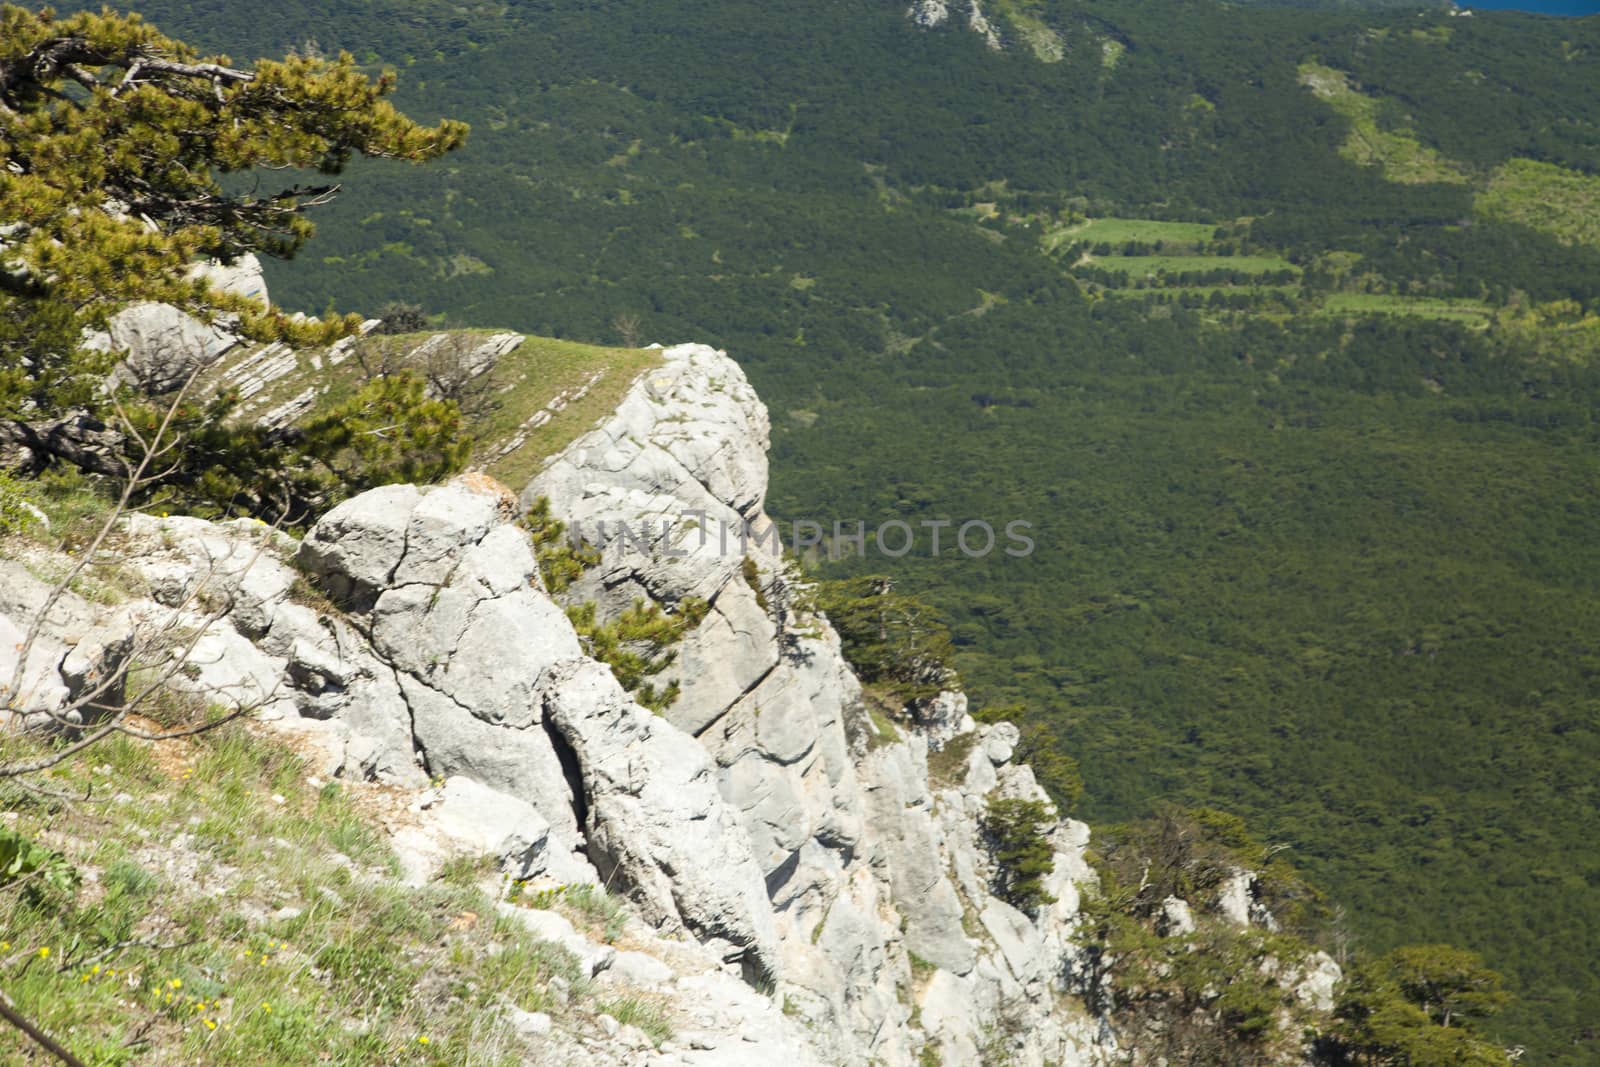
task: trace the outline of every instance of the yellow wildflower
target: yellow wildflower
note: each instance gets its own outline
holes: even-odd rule
[[[37,954],[40,959],[45,959],[49,957],[50,953],[50,949],[47,947],[39,947]]]

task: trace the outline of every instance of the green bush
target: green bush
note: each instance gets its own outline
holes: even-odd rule
[[[590,603],[568,608],[568,614],[588,654],[610,665],[620,684],[643,706],[658,712],[670,706],[678,697],[680,688],[675,681],[660,690],[645,680],[671,665],[677,656],[674,647],[684,635],[704,618],[709,606],[704,600],[690,597],[679,602],[674,613],[669,614],[657,603],[637,600],[616,619],[608,623],[599,623],[595,604]]]
[[[465,435],[459,406],[449,401],[428,399],[423,379],[410,371],[368,381],[352,398],[307,423],[297,447],[300,452],[323,467],[352,492],[398,482],[433,483],[462,469],[470,455],[472,441]]]
[[[436,483],[464,468],[473,446],[457,402],[428,398],[424,381],[409,371],[367,381],[354,395],[284,432],[232,421],[239,398],[227,391],[201,401],[180,404],[171,414],[163,441],[182,440],[172,468],[161,473],[138,502],[147,504],[158,497],[168,507],[208,517],[242,514],[267,519],[286,519],[291,526],[308,524],[343,499],[374,487],[401,482]],[[169,414],[166,404],[140,403],[126,406],[128,425],[146,440],[153,440]],[[129,441],[125,460],[136,466],[142,457],[135,442]]]
[[[1339,1061],[1415,1067],[1489,1067],[1507,1062],[1502,1048],[1476,1031],[1478,1021],[1498,1012],[1511,998],[1503,991],[1503,977],[1485,967],[1478,955],[1450,945],[1405,946],[1354,968],[1341,990],[1336,1012],[1338,1027],[1327,1043],[1331,1054]]]
[[[30,502],[21,482],[4,471],[0,471],[0,535],[18,532],[30,523],[36,521],[28,506]]]
[[[8,828],[0,828],[0,888],[21,883],[24,898],[36,903],[52,892],[70,897],[76,890],[80,880],[78,872],[64,856],[33,841]]]
[[[587,570],[600,562],[600,553],[588,545],[575,544],[565,536],[566,524],[552,515],[548,497],[538,497],[520,519],[521,524],[529,532],[542,578],[548,591],[555,595],[563,592]]]

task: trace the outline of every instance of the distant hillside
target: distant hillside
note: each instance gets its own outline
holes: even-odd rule
[[[1519,15],[1094,1],[983,5],[1015,42],[998,53],[960,26],[915,27],[903,2],[799,3],[573,0],[537,3],[170,4],[148,13],[189,39],[240,54],[314,46],[400,69],[407,112],[465,117],[475,128],[468,148],[424,174],[360,167],[300,262],[272,268],[273,293],[307,309],[413,300],[444,320],[599,342],[699,339],[736,353],[774,412],[774,513],[826,521],[1032,520],[1041,549],[1026,562],[915,554],[837,564],[830,572],[888,571],[950,612],[970,687],[984,702],[1019,702],[1083,764],[1086,817],[1110,823],[1170,798],[1240,811],[1347,905],[1350,934],[1374,949],[1430,939],[1464,942],[1513,977],[1521,998],[1501,1029],[1537,1063],[1592,1063],[1600,987],[1600,869],[1589,846],[1600,745],[1600,468],[1597,425],[1600,263],[1589,211],[1600,163],[1600,22]]]

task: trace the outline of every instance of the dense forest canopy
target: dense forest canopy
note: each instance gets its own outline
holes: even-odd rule
[[[425,173],[361,164],[359,185],[322,213],[319,242],[270,274],[275,296],[309,310],[419,300],[449,320],[604,341],[635,321],[645,340],[715,342],[739,356],[775,416],[773,511],[787,518],[1033,521],[1040,548],[1030,559],[905,556],[895,574],[951,615],[961,671],[981,703],[1021,702],[1081,762],[1087,819],[1129,820],[1163,799],[1238,811],[1343,903],[1356,939],[1377,952],[1405,942],[1450,941],[1480,951],[1519,994],[1496,1031],[1539,1063],[1593,1063],[1600,998],[1600,862],[1591,846],[1600,740],[1600,462],[1595,418],[1600,337],[1600,19],[1556,20],[1509,12],[1453,16],[1442,8],[1042,0],[990,5],[1007,47],[997,53],[960,25],[918,31],[899,0],[762,4],[733,0],[295,3],[157,2],[145,8],[165,30],[234,54],[351,54],[368,69],[402,68],[401,106],[424,121],[447,114],[473,123],[473,143]],[[836,563],[828,573],[882,572],[884,559]]]

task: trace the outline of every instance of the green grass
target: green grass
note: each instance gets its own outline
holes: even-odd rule
[[[1333,293],[1328,296],[1321,311],[1325,314],[1377,314],[1413,316],[1475,324],[1487,324],[1492,312],[1488,305],[1480,301],[1464,298],[1443,299],[1377,294]]]
[[[489,377],[489,394],[496,398],[496,407],[473,425],[479,442],[472,461],[506,484],[519,489],[537,473],[544,461],[590,429],[616,407],[631,384],[643,371],[661,364],[660,350],[607,347],[529,336],[520,347],[503,358]],[[517,434],[526,421],[563,393],[569,398],[593,379],[583,397],[570,401],[541,426],[529,430],[522,445],[504,456],[496,456],[500,448]]]
[[[1294,294],[1299,292],[1299,287],[1291,284],[1278,285],[1225,285],[1203,286],[1166,286],[1142,289],[1122,288],[1104,290],[1105,295],[1116,298],[1147,298],[1155,295],[1190,296],[1210,297],[1214,292],[1226,295],[1247,294],[1254,296],[1264,296],[1271,293]]]
[[[1230,270],[1244,273],[1259,274],[1285,270],[1300,272],[1298,268],[1280,256],[1260,255],[1211,256],[1187,255],[1123,256],[1122,255],[1090,257],[1089,265],[1112,271],[1124,270],[1135,277],[1162,273],[1200,272],[1214,270]]]
[[[620,900],[608,894],[602,887],[584,884],[552,886],[527,893],[525,884],[519,881],[512,884],[507,895],[509,901],[541,910],[555,910],[564,914],[596,940],[608,944],[616,942],[623,932],[628,916]]]
[[[1600,245],[1600,178],[1550,164],[1524,159],[1512,159],[1495,169],[1485,190],[1475,198],[1475,213],[1492,220],[1519,223],[1550,234],[1563,242]]]
[[[571,955],[494,916],[493,903],[468,879],[458,877],[411,889],[391,879],[395,861],[372,822],[344,786],[308,784],[306,766],[282,745],[238,727],[186,742],[152,746],[124,739],[105,742],[54,772],[43,785],[87,798],[65,807],[13,787],[2,798],[19,833],[58,852],[80,879],[75,889],[17,880],[0,887],[0,984],[19,1009],[88,1063],[244,1067],[271,1064],[513,1065],[524,1061],[516,1040],[499,1017],[499,1006],[560,1013],[546,985],[558,976],[583,998],[590,993]],[[7,1039],[0,1060],[6,1066],[44,1062],[20,1042]]]
[[[651,997],[639,995],[628,995],[601,1000],[595,1006],[597,1012],[611,1016],[623,1025],[635,1026],[646,1034],[657,1047],[672,1036],[670,1021],[660,1001]]]
[[[1117,246],[1130,241],[1149,243],[1160,241],[1170,244],[1199,246],[1211,241],[1217,228],[1214,224],[1104,217],[1050,230],[1043,237],[1045,251],[1052,252],[1063,245],[1084,242],[1095,244],[1105,242]]]
[[[475,442],[470,463],[519,490],[546,460],[611,412],[639,373],[660,363],[659,350],[597,346],[528,335],[520,346],[503,357],[485,379],[468,387],[462,402]],[[427,342],[443,334],[445,349],[464,352],[503,330],[460,329],[396,335],[373,335],[355,340],[340,363],[331,363],[325,350],[305,350],[289,353],[298,366],[246,401],[239,415],[254,418],[314,387],[319,393],[313,411],[324,411],[352,396],[370,378],[408,369],[428,377],[429,362],[442,357],[428,354]],[[214,387],[240,359],[228,359],[199,384],[201,388]],[[530,419],[555,404],[548,420],[538,427],[526,427]],[[520,445],[507,447],[520,436]]]

